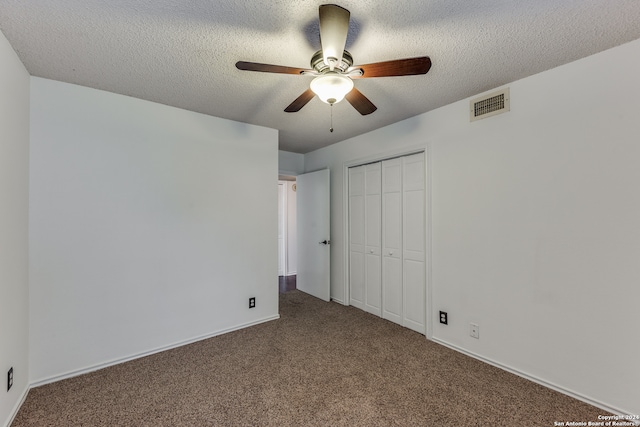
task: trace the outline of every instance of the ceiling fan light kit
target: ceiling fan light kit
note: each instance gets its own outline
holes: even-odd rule
[[[325,103],[332,105],[346,98],[349,103],[362,115],[367,115],[372,113],[378,108],[355,87],[352,78],[364,78],[418,75],[427,73],[431,66],[431,60],[427,56],[387,61],[357,66],[353,66],[353,57],[345,48],[349,28],[350,12],[346,9],[334,4],[327,4],[319,6],[320,40],[322,49],[315,53],[311,60],[311,69],[307,69],[242,61],[236,62],[236,66],[239,70],[287,74],[315,76],[308,89],[289,105],[285,108],[284,112],[297,112],[307,104],[316,95]]]
[[[328,104],[333,104],[341,101],[354,87],[354,82],[350,78],[335,71],[330,71],[322,75],[317,77],[311,82],[310,87],[313,92],[324,102]]]

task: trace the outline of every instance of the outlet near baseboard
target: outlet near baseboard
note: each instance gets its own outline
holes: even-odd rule
[[[13,384],[13,379],[14,375],[13,371],[13,367],[11,367],[8,372],[7,375],[7,391],[8,391],[12,388]]]
[[[440,319],[440,323],[443,324],[447,325],[448,323],[448,316],[447,312],[441,311],[439,313]]]

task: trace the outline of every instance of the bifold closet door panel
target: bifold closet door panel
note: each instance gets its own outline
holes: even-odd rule
[[[350,253],[349,264],[350,304],[354,306],[424,334],[426,330],[425,312],[426,280],[425,222],[426,194],[424,153],[349,168],[349,237]]]
[[[382,200],[381,189],[382,185],[381,168],[381,162],[365,165],[365,241],[366,245],[365,250],[365,310],[378,316],[382,315],[381,309],[382,293],[382,282],[381,251],[382,247],[381,226],[381,206]]]
[[[402,233],[402,159],[398,158],[382,162],[382,255],[383,262],[382,269],[383,282],[382,287],[382,317],[402,325],[403,313],[403,274],[402,251],[403,246]]]
[[[365,309],[365,166],[360,166],[349,169],[349,242],[350,246],[349,261],[349,281],[350,287],[349,304],[363,310]]]
[[[425,279],[425,242],[426,238],[425,227],[425,161],[424,154],[420,153],[402,158],[403,164],[403,230],[403,264],[404,268],[403,319],[403,325],[422,334],[426,334],[425,311],[426,300],[425,295],[426,286]]]

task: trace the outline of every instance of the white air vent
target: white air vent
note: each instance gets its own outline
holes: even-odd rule
[[[470,116],[471,121],[474,121],[506,112],[510,110],[509,87],[501,90],[470,101]]]

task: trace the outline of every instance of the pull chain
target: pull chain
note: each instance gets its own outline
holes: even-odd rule
[[[330,132],[332,132],[334,131],[333,126],[333,103],[330,104],[331,117]]]

